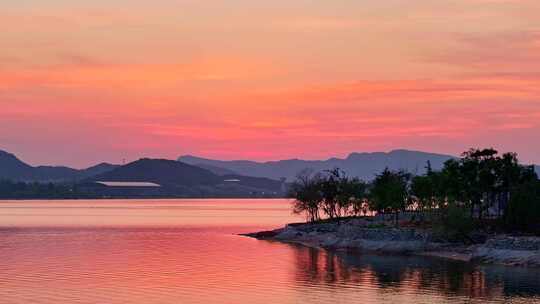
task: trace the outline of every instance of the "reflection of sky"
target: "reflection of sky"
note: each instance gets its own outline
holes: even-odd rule
[[[171,200],[81,201],[30,201],[4,202],[0,204],[0,297],[3,303],[63,304],[68,303],[180,303],[184,304],[205,303],[219,304],[240,303],[262,304],[271,303],[290,304],[365,303],[369,304],[418,303],[532,303],[540,301],[540,270],[512,267],[482,266],[423,257],[379,256],[334,252],[242,237],[236,234],[271,229],[299,219],[291,215],[289,202],[285,200]]]
[[[349,152],[410,148],[457,154],[472,146],[494,146],[504,151],[515,150],[527,161],[539,162],[540,145],[533,140],[540,130],[540,76],[540,20],[537,16],[540,6],[537,0],[345,1],[258,1],[236,0],[201,1],[189,0],[135,1],[121,0],[109,1],[25,0],[0,2],[0,21],[2,45],[0,52],[0,148],[12,151],[35,164],[47,163],[86,166],[102,160],[114,162],[144,156],[173,158],[186,153],[223,158],[274,159],[278,158],[343,156]]]

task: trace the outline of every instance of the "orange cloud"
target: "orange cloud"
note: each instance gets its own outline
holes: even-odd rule
[[[372,0],[342,3],[328,1],[294,2],[167,1],[158,3],[133,2],[127,8],[123,3],[65,2],[45,3],[29,0],[26,6],[18,2],[0,4],[0,25],[3,29],[0,62],[0,147],[41,162],[86,165],[103,160],[116,161],[144,156],[175,157],[180,153],[202,154],[213,157],[272,159],[290,157],[323,157],[346,154],[353,151],[413,148],[457,154],[470,146],[495,145],[520,152],[526,159],[539,162],[540,144],[533,141],[540,131],[540,35],[539,2],[534,0],[506,0],[406,1],[391,7],[380,1]]]
[[[28,87],[37,86],[68,87],[94,87],[101,88],[105,86],[125,85],[157,87],[166,87],[188,81],[232,81],[238,79],[256,78],[276,72],[267,63],[254,61],[248,59],[222,58],[209,58],[183,64],[107,64],[89,63],[86,59],[78,57],[70,57],[79,64],[46,67],[38,68],[9,70],[0,72],[0,82],[4,88]]]

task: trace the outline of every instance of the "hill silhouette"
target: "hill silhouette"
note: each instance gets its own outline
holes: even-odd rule
[[[35,167],[27,164],[19,159],[13,154],[0,150],[0,179],[7,179],[15,181],[34,182],[71,182],[81,180],[111,170],[119,166],[106,163],[102,163],[95,166],[80,170],[62,166],[39,166]]]
[[[190,165],[204,169],[217,176],[211,177],[215,180],[232,179],[236,176],[269,178],[275,180],[285,177],[290,181],[301,171],[305,169],[312,169],[317,171],[326,170],[338,167],[344,170],[350,175],[369,180],[386,167],[393,170],[403,169],[411,173],[421,174],[425,172],[425,167],[428,160],[431,162],[432,168],[436,170],[440,169],[445,161],[453,157],[448,155],[405,150],[396,150],[386,153],[382,152],[368,153],[352,153],[346,158],[332,158],[325,160],[306,160],[294,159],[265,162],[259,162],[243,160],[231,161],[214,160],[192,156],[183,156],[178,159],[185,164]],[[76,182],[109,172],[122,166],[107,163],[103,163],[81,170],[63,166],[32,166],[22,161],[13,154],[0,150],[0,179],[7,179],[15,181],[34,182]],[[267,184],[267,180],[260,180],[255,184],[262,185]],[[540,166],[535,166],[536,172],[540,173]]]
[[[93,177],[92,180],[99,181],[145,182],[151,182],[163,185],[213,185],[218,183],[224,179],[214,174],[208,170],[180,162],[162,159],[152,159],[144,158],[120,167],[113,170]]]
[[[294,159],[264,162],[258,162],[243,160],[227,161],[208,159],[189,155],[181,157],[177,160],[197,166],[209,166],[222,168],[227,170],[231,170],[239,174],[278,179],[283,177],[290,181],[301,171],[305,169],[312,169],[316,171],[328,170],[337,167],[346,171],[349,175],[358,177],[367,180],[373,179],[375,175],[381,172],[387,167],[393,170],[403,169],[411,173],[420,174],[424,173],[427,161],[430,161],[432,168],[436,170],[441,169],[445,161],[454,157],[449,155],[403,150],[394,150],[387,153],[383,152],[367,153],[352,153],[345,159],[333,158],[326,160],[306,160]]]
[[[238,160],[228,161],[209,159],[188,155],[179,157],[177,160],[190,164],[211,169],[214,172],[232,171],[239,174],[276,179],[285,178],[289,181],[293,180],[300,171],[307,169],[312,169],[315,171],[329,170],[335,168],[340,168],[346,171],[349,175],[358,177],[365,180],[370,180],[387,167],[392,170],[404,170],[410,173],[417,174],[425,174],[428,160],[434,170],[441,170],[445,161],[456,157],[449,155],[399,149],[388,152],[360,153],[351,153],[348,157],[343,159],[337,158],[332,158],[325,160],[310,160],[292,159],[276,161],[262,162],[258,162],[246,160]],[[540,176],[540,166],[535,165],[535,170]]]
[[[218,175],[206,169],[172,160],[143,158],[134,162],[118,167],[113,170],[93,177],[85,182],[107,181],[112,182],[149,182],[158,184],[162,186],[160,195],[175,195],[198,196],[212,195],[217,196],[228,196],[235,195],[244,197],[254,193],[281,195],[282,189],[282,182],[266,178],[254,177],[230,174],[226,175]]]

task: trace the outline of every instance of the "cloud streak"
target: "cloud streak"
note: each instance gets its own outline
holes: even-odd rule
[[[408,148],[456,154],[472,146],[493,146],[519,152],[525,160],[540,162],[540,144],[533,140],[540,132],[540,20],[537,16],[539,1],[481,0],[404,1],[384,2],[371,0],[354,2],[298,1],[247,2],[243,1],[166,1],[153,4],[120,0],[105,4],[75,1],[44,5],[42,1],[29,0],[25,6],[18,2],[0,4],[0,25],[4,30],[0,36],[3,47],[0,53],[0,148],[10,150],[35,163],[69,164],[82,167],[104,159],[113,162],[145,156],[176,158],[178,154],[189,153],[221,158],[273,159],[295,157],[313,158],[345,155],[352,151],[369,151]]]

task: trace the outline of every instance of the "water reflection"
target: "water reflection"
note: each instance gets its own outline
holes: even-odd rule
[[[241,303],[258,304],[277,303],[281,304],[376,303],[394,304],[449,303],[540,303],[540,270],[505,267],[475,266],[470,264],[414,257],[361,255],[345,252],[331,252],[304,247],[241,237],[236,234],[279,227],[296,219],[291,216],[288,200],[172,200],[167,201],[0,202],[0,303],[71,304],[120,303],[163,304],[232,304]]]
[[[500,299],[510,297],[530,297],[540,300],[540,271],[531,269],[499,266],[488,266],[438,259],[413,256],[388,256],[368,255],[351,252],[335,252],[299,246],[291,245],[294,249],[296,268],[295,278],[297,283],[306,287],[314,285],[327,285],[335,288],[344,287],[350,288],[359,287],[366,289],[379,289],[384,292],[415,293],[421,293],[432,292],[445,297],[466,297],[472,299]]]

